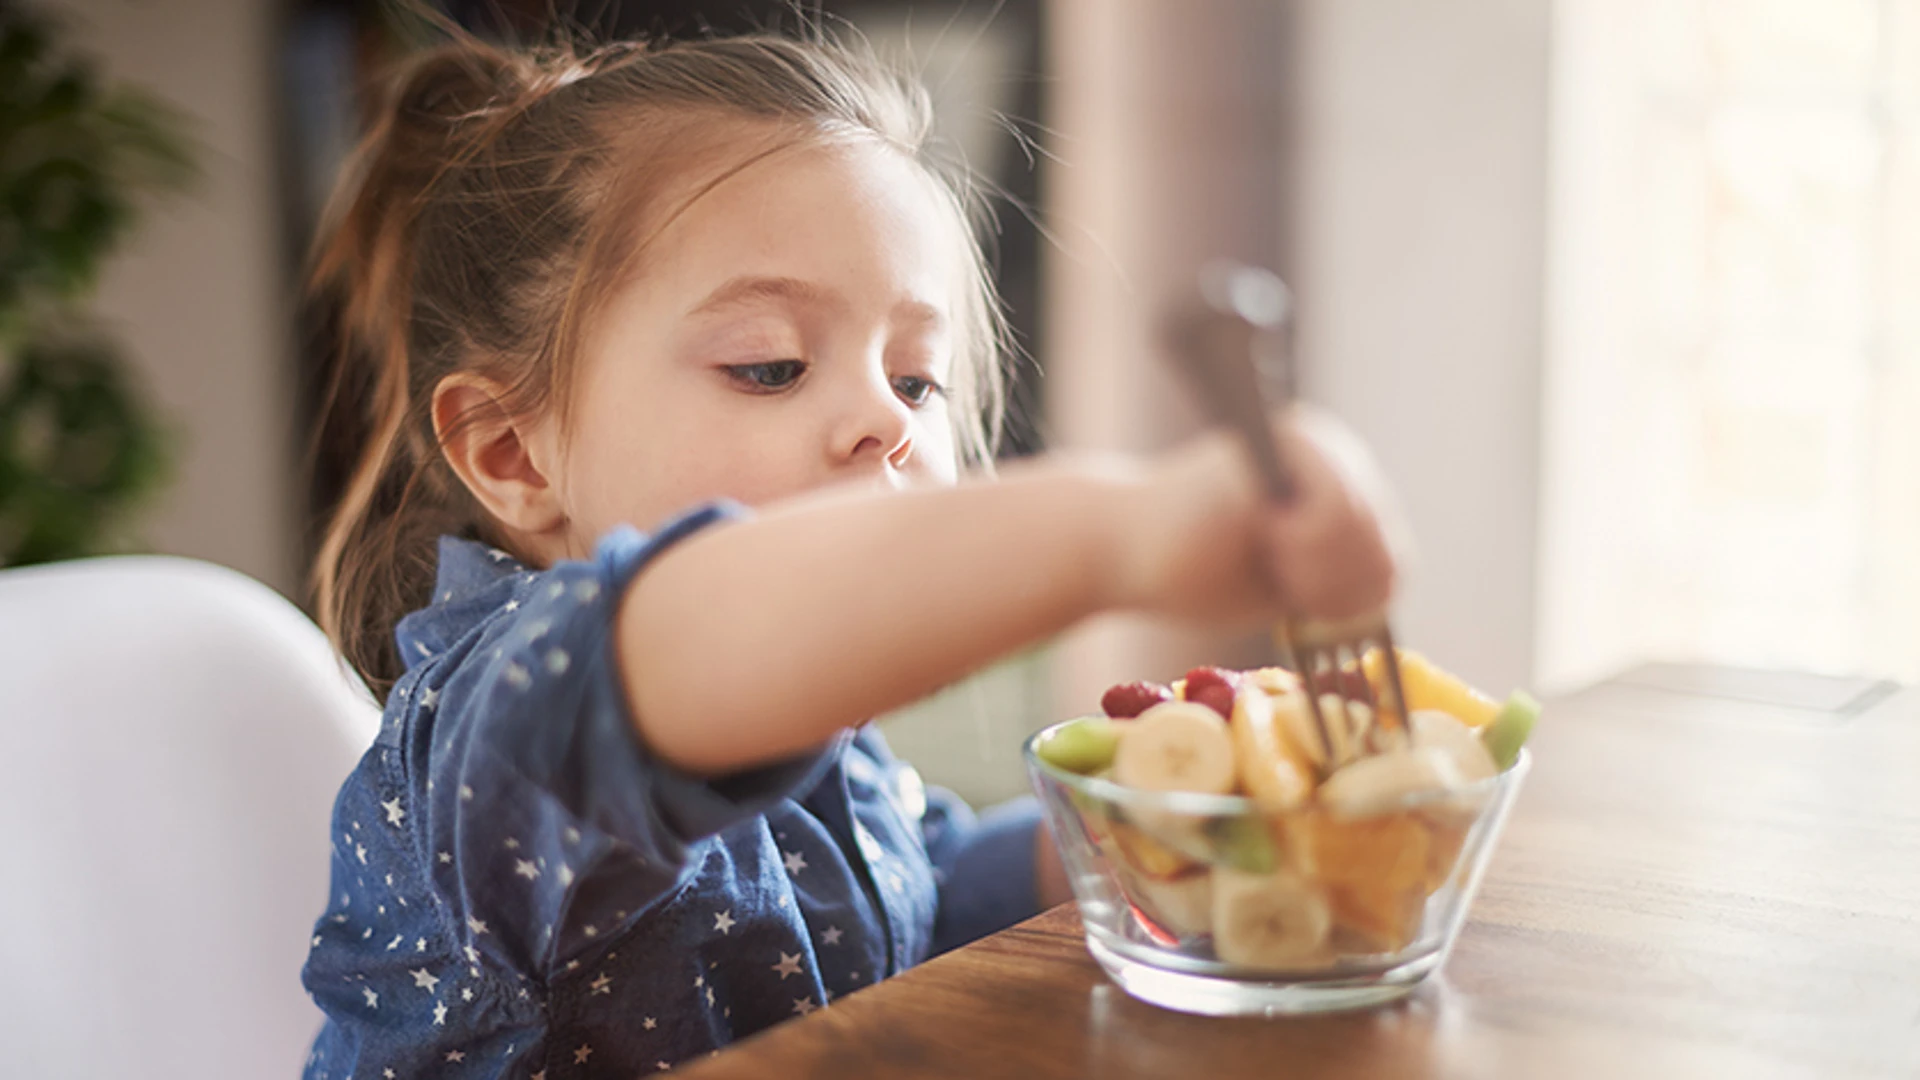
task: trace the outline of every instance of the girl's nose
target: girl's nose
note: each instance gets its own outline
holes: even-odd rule
[[[864,468],[886,466],[896,469],[903,467],[912,452],[911,411],[895,392],[883,372],[862,379],[853,391],[832,435],[830,451],[837,465]]]

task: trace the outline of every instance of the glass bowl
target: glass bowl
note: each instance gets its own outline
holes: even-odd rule
[[[1461,789],[1416,794],[1363,817],[1339,817],[1311,804],[1285,813],[1268,813],[1244,796],[1145,791],[1061,769],[1038,756],[1035,748],[1062,724],[1038,731],[1024,746],[1025,759],[1077,900],[1091,954],[1117,984],[1134,997],[1174,1010],[1211,1015],[1282,1015],[1368,1007],[1400,998],[1441,967],[1458,934],[1512,802],[1531,764],[1525,750],[1506,771]]]

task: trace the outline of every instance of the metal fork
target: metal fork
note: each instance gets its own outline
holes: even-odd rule
[[[1292,306],[1290,291],[1277,276],[1259,268],[1216,262],[1200,272],[1197,300],[1173,319],[1167,336],[1178,365],[1215,421],[1229,424],[1239,433],[1252,458],[1269,499],[1281,507],[1293,502],[1297,491],[1271,427],[1270,410],[1293,399],[1294,374],[1287,335]],[[1275,627],[1274,641],[1302,683],[1329,773],[1337,767],[1339,750],[1330,736],[1329,721],[1341,724],[1350,744],[1376,753],[1411,739],[1401,674],[1385,611],[1335,623],[1285,615]],[[1382,657],[1384,676],[1381,698],[1373,703],[1374,723],[1363,723],[1349,703],[1344,673],[1363,671],[1363,658],[1375,648]],[[1382,733],[1390,719],[1394,736]],[[1339,717],[1325,715],[1337,706]]]

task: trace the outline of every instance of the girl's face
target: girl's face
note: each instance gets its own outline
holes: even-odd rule
[[[702,194],[650,241],[643,272],[614,296],[580,357],[566,432],[550,432],[561,463],[554,481],[567,523],[566,553],[583,555],[606,529],[624,521],[645,528],[699,501],[726,495],[752,506],[840,481],[887,488],[956,481],[955,437],[945,391],[954,374],[953,301],[957,293],[954,222],[917,166],[882,145],[855,143],[784,149],[747,166]]]

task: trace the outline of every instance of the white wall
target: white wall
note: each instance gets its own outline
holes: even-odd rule
[[[274,190],[271,64],[274,4],[257,0],[53,0],[46,10],[72,24],[74,43],[96,55],[106,75],[142,84],[197,119],[205,177],[198,190],[152,213],[126,252],[109,264],[96,311],[118,331],[167,423],[177,433],[173,482],[144,518],[141,535],[155,550],[204,558],[236,568],[286,593],[298,589],[291,355]]]
[[[1307,393],[1342,415],[1370,442],[1403,500],[1421,551],[1397,616],[1398,637],[1494,692],[1529,683],[1534,675],[1534,609],[1545,217],[1550,3],[1539,0],[1294,0],[1291,53],[1295,93],[1289,151],[1287,268],[1300,303],[1299,340]]]

